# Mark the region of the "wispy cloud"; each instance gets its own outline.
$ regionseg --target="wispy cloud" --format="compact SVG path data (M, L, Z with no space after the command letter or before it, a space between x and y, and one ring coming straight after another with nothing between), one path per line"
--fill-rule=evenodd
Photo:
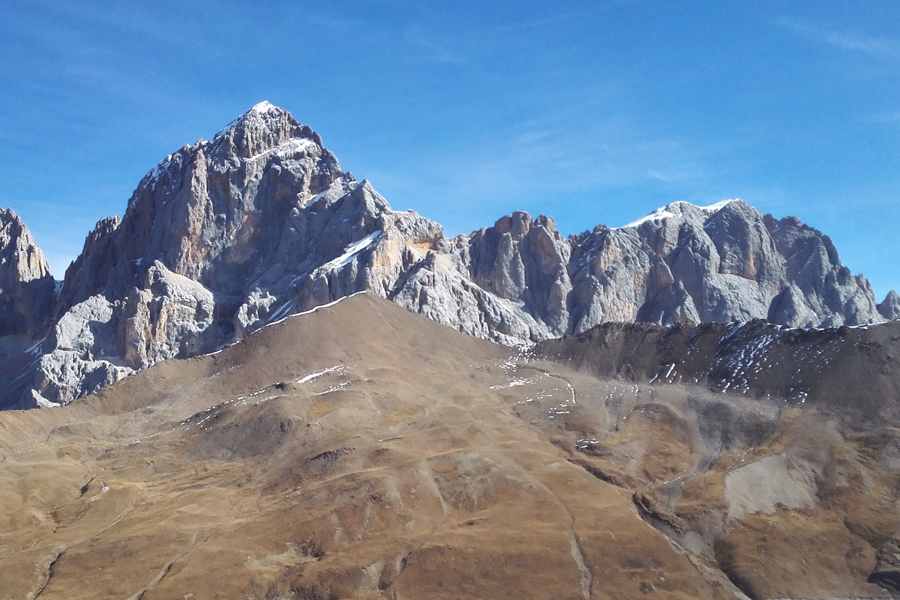
M538 18L510 22L490 28L493 33L540 30L558 26L567 26L576 21L586 21L602 13L643 4L647 0L608 0L604 2L596 2L588 4L578 5L578 10L555 10L548 14Z
M412 159L404 165L401 173L388 169L365 173L399 210L411 206L443 224L451 234L467 232L513 210L549 211L563 227L582 227L593 218L611 224L626 223L654 206L626 206L620 200L637 190L650 190L646 202L653 204L656 196L670 201L710 190L705 181L727 175L718 158L735 150L714 142L667 137L640 130L639 124L622 119L609 119L577 128L567 123L527 122L462 147L456 146L437 153ZM575 214L581 208L604 216L587 218ZM408 172L416 172L418 176L410 179Z
M870 118L871 122L879 124L885 124L887 123L900 125L900 111L884 111L873 114Z
M417 27L405 29L403 34L403 38L416 52L416 56L421 60L449 64L456 64L461 62L461 58L457 52L452 50L450 44L438 39L434 33L426 31Z
M900 60L900 40L891 37L875 36L869 36L853 32L838 31L790 18L782 18L777 21L778 25L801 35L843 50L862 53L876 58L890 60Z

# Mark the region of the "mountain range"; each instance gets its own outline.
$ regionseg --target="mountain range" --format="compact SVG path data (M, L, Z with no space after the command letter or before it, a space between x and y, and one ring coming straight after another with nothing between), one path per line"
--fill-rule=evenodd
M625 226L562 236L551 218L517 212L471 234L447 238L439 225L412 212L394 212L369 183L344 172L317 134L277 107L262 102L215 135L171 154L142 179L122 216L100 220L61 282L55 281L34 238L12 210L0 210L0 409L0 422L0 600L227 598L254 600L374 600L492 598L743 600L900 597L900 297L894 291L877 304L868 281L844 268L830 239L793 217L777 219L738 199L703 207L677 201Z
M41 251L23 223L8 209L0 213L0 334L2 407L61 405L165 359L209 353L283 317L365 290L471 335L514 345L579 333L603 322L730 322L761 318L794 328L873 324L900 317L900 297L893 291L878 305L867 280L843 266L831 239L793 217L777 219L738 199L703 207L677 201L619 229L602 226L564 238L551 217L515 212L471 234L447 238L440 225L413 212L395 212L367 181L358 182L323 145L319 135L281 109L263 101L208 139L170 154L140 181L122 217L105 218L96 225L57 290Z

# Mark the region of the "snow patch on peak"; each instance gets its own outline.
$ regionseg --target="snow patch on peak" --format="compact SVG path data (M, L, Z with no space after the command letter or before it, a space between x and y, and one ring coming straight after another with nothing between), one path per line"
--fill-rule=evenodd
M318 145L312 140L305 138L293 138L280 145L243 160L248 162L273 155L284 157L288 157L300 152L308 152L317 149Z
M253 106L249 112L261 113L265 113L279 108L269 102L265 100Z
M740 200L738 197L734 199L729 199L723 200L717 203L707 206L697 206L697 208L705 212L713 213L717 212L722 209L726 206L732 203Z
M692 209L697 210L708 215L712 215L738 199L727 199L720 202L706 206L700 206L684 201L677 201L663 207L656 209L649 214L621 227L613 228L614 229L621 229L637 227L648 221L655 221L670 218L675 218L683 216L685 208L689 207Z
M274 111L281 112L283 110L267 101L263 101L253 106L251 109L237 117L229 123L220 131L216 135L214 139L227 134L236 127L250 115L265 115Z
M384 232L380 230L376 230L362 239L352 243L345 248L343 254L319 267L318 271L326 272L346 266L356 255L374 245L380 240Z

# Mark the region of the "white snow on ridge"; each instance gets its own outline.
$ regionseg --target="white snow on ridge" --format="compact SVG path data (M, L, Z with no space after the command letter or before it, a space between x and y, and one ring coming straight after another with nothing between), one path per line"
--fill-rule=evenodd
M710 215L715 213L737 199L727 199L720 202L707 206L697 206L685 201L678 201L657 209L649 214L621 227L611 228L614 229L621 229L637 227L646 222L659 220L667 218L674 218L682 216L682 206L690 206Z
M268 112L273 109L277 109L277 107L265 100L255 105L251 108L251 112L264 113Z
M313 313L321 309L331 307L346 299L362 294L367 292L363 290L338 299L326 304L319 305L309 310L284 316L275 321L270 322L265 326L273 325L281 322L290 317L294 317L301 316ZM282 313L291 305L292 301L289 301L278 310L276 314Z
M153 167L149 173L145 175L146 185L147 188L154 188L161 174L169 169L173 164L177 163L179 169L183 161L182 153L176 152L169 155L162 161Z
M704 212L713 213L717 212L729 204L740 199L737 198L733 199L727 199L711 205L705 206L700 206L692 205Z
M242 160L249 162L274 154L281 156L287 154L292 154L299 151L317 147L317 144L312 140L304 138L293 138L276 147L250 157Z
M252 113L259 114L265 114L273 110L277 110L279 108L267 101L263 101L253 106L247 113L245 113L240 115L225 126L222 130L217 133L215 137L223 136L235 127L243 119L245 115Z
M337 365L332 367L327 368L321 371L315 372L299 378L294 381L299 384L306 383L315 379L323 375L334 372L343 370L343 365Z
M321 266L318 270L331 270L342 267L349 263L355 255L373 245L379 240L383 233L380 229L361 239L352 243L346 247L343 254Z
M284 316L281 316L288 311L292 304L292 300L290 300L280 307L273 318L280 316L277 320L267 323L264 327L282 322L288 318L297 316L301 316L313 313L321 309L331 307L348 298L367 293L365 290L363 290L338 299L326 304L319 305L309 310ZM228 347L240 342L231 342L223 345L216 350L199 356L212 356L218 354Z

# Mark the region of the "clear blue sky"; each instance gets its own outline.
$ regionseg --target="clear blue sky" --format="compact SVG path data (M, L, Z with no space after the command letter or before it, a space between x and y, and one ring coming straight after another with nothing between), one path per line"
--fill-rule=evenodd
M98 218L121 213L140 178L167 154L184 145L212 135L261 99L282 106L319 132L346 170L371 181L396 209L412 208L444 225L448 235L472 231L515 209L550 214L567 235L598 224L621 225L677 199L705 205L737 196L778 217L792 214L832 236L847 266L870 277L879 301L900 282L900 2L893 0L859 2L679 1L536 2L378 0L317 2L3 0L0 11L0 205L17 211L35 234L59 279Z

